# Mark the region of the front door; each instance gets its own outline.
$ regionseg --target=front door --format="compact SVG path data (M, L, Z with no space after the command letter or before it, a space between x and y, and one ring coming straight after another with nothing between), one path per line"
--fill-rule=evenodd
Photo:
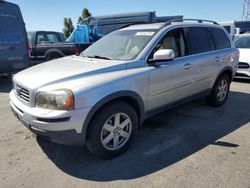
M148 65L154 67L150 72L149 82L148 103L147 110L152 110L159 107L173 103L179 100L187 97L192 95L193 79L193 70L192 59L186 56L186 44L184 34L182 29L174 29L166 34L162 39L159 44L157 44L155 51L162 49L172 49L175 53L175 59L170 61L161 62L157 63L157 62L152 65Z

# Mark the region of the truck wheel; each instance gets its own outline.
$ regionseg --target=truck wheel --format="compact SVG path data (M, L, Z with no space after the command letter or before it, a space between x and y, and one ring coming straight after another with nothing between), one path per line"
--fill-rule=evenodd
M123 102L116 102L106 106L102 109L93 117L93 121L90 123L87 137L87 141L86 143L89 150L95 155L102 158L107 159L117 156L125 152L129 147L136 133L138 126L138 118L136 113L134 109L129 105Z
M216 107L220 106L224 104L228 96L230 88L230 82L229 78L226 74L222 74L217 80L214 86L210 95L206 97L206 101L212 106L216 106Z
M53 53L49 54L46 56L46 61L51 61L49 60L57 59L63 57L59 54Z

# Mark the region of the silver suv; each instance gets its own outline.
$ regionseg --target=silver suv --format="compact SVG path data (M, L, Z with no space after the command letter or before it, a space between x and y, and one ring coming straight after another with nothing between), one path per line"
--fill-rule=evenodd
M33 67L16 74L13 79L14 88L10 93L10 105L15 116L27 127L33 132L58 143L78 145L86 144L90 151L97 156L104 158L109 158L119 155L127 150L133 139L139 126L148 118L157 112L197 97L206 97L208 103L214 106L220 106L226 101L229 91L231 81L237 69L239 55L226 31L218 23L199 20L176 20L171 22L140 25L132 25L114 32L104 37L82 52L80 56L72 56L50 61Z

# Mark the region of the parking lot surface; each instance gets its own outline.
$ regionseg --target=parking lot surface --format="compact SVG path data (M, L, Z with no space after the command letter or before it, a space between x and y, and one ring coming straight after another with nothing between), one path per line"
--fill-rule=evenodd
M0 187L108 187L144 187L238 187L250 187L250 82L242 81L233 82L228 100L224 106L217 108L210 107L201 99L182 105L157 115L144 123L129 151L121 156L111 160L102 160L95 157L84 147L65 146L52 143L34 135L13 117L8 102L8 93L11 88L11 80L6 78L0 78L0 183Z

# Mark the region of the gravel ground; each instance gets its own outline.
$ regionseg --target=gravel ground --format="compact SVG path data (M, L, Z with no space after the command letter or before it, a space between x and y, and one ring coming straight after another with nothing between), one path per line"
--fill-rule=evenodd
M136 187L225 187L246 187L250 188L250 82L237 81L232 83L231 90L228 100L224 106L219 108L208 107L203 100L197 100L177 107L160 114L145 122L129 151L120 157L110 160L103 160L96 158L89 153L85 147L74 147L55 144L36 136L30 132L19 122L13 116L8 104L8 93L11 87L10 79L0 77L0 183L0 187L89 187L117 187L121 188Z

